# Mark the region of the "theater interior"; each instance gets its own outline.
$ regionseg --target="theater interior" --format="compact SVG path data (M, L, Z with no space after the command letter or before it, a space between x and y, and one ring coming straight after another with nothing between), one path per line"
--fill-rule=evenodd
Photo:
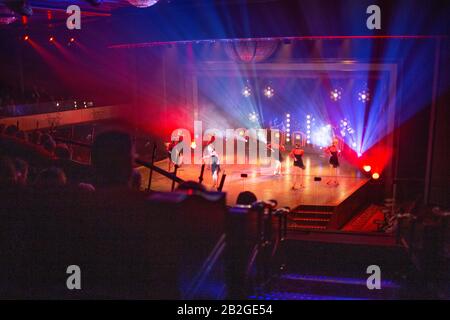
M103 300L119 299L172 300L367 300L450 299L450 52L449 39L450 3L446 1L254 0L0 0L0 299Z

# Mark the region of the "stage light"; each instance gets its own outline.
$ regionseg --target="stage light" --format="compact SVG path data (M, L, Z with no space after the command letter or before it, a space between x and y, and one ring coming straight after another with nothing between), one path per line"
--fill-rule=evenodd
M299 140L301 139L301 136L300 135L296 135L296 139Z
M26 34L23 38L24 41L28 41L29 40L29 36L27 35Z
M278 131L276 134L275 132L275 137L278 138L280 137L280 135Z
M286 117L289 118L290 116L289 112L288 114L287 112Z
M242 91L242 95L245 97L250 97L251 95L251 89L250 87L246 85L243 89Z
M28 17L32 15L33 11L27 0L7 0L3 2L8 8L21 16Z
M353 149L354 148L358 145L354 142L352 144Z
M341 99L341 94L342 94L341 90L337 89L335 89L330 92L330 97L333 101L337 101Z
M192 141L191 146L192 149L195 149L196 147L196 142L194 141Z
M69 41L72 43L76 40L72 37L72 39L71 37Z
M358 93L358 100L364 103L369 101L370 96L368 90L364 90Z
M359 151L357 154L358 157L361 157L362 155L361 151L360 153Z
M257 116L256 112L253 112L249 114L249 118L248 116L249 121L253 122L257 122L258 118L258 114Z
M311 119L309 118L312 116L308 115L306 117L307 119Z
M290 142L290 139L288 138L286 138L286 142Z
M104 0L84 0L93 6L99 6L103 1Z
M375 180L379 179L380 176L379 173L376 172L372 174L372 178Z
M288 118L285 120L289 123L290 122L290 118Z
M265 88L264 88L263 92L264 96L267 96L265 97L270 98L274 96L274 89L272 87L268 86Z
M364 164L363 169L365 172L370 172L371 170L371 166L369 165L365 165Z
M289 128L290 127L290 123L287 123L287 127Z
M244 136L244 131L242 130L238 132L240 133L239 134L241 137Z
M53 42L55 39L52 35L49 39L49 42Z

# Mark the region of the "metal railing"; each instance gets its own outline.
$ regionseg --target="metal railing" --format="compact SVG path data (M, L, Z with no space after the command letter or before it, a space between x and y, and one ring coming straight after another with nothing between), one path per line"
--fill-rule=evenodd
M179 184L184 182L184 180L177 176L178 165L176 165L173 173L167 171L159 167L154 164L156 152L156 143L153 147L151 161L145 161L138 158L135 159L135 163L145 167L149 169L149 181L146 190L150 192L151 183L153 176L154 171L164 176L172 181L172 186L171 188L173 192L175 186L175 182ZM92 145L87 143L72 140L58 137L54 139L59 142L65 143L69 145L74 145L90 149L92 148Z
M280 247L286 238L287 230L287 215L291 210L287 207L276 209L277 202L273 200L269 201L259 201L250 206L237 206L229 209L226 233L227 240L226 255L226 278L228 298L235 299L240 299L247 298L249 294L254 292L265 286L272 278L274 274L275 257L277 256ZM256 233L249 240L249 236L250 225L256 226L253 231ZM249 241L251 245L245 245L245 241Z

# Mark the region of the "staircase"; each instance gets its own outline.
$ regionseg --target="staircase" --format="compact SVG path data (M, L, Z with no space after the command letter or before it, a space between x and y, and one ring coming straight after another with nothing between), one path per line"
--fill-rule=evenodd
M413 267L407 253L403 247L397 245L393 237L374 234L360 234L336 232L319 232L297 233L293 232L287 238L278 252L276 262L279 267L268 284L256 289L254 294L248 297L252 299L271 300L367 300L417 298L415 290L411 290L407 280ZM381 289L368 289L367 284L368 275L366 270L369 265L378 265L381 270Z
M334 207L328 206L301 206L293 210L292 210L288 218L288 230L302 230L307 231L326 230L329 223L333 214Z
M399 283L389 280L381 280L381 289L368 290L366 283L366 278L352 278L333 276L316 275L293 273L288 273L279 277L269 290L263 293L251 296L250 299L267 300L363 300L394 299L399 298L401 287Z

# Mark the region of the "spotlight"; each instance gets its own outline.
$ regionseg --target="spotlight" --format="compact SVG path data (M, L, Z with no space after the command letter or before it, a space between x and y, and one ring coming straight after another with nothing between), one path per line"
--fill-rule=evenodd
M104 0L84 0L93 6L99 6L103 1Z
M354 142L352 144L353 149L354 148L358 145Z
M245 97L250 97L251 95L251 89L250 87L246 85L243 89L242 91L242 95Z
M258 119L258 114L257 116L256 112L252 112L251 114L250 112L248 119L249 117L249 121L254 122L256 122Z
M28 17L32 15L33 11L27 0L7 0L3 2L5 3L5 5L11 10L20 15Z
M72 43L76 41L75 40L72 36L72 38L69 39L71 40L68 40Z
M274 89L272 87L268 86L265 89L264 87L263 94L268 98L270 98L274 96Z
M287 115L286 113L286 117L289 118L290 116L289 112Z
M365 172L370 172L371 170L371 166L369 165L365 165L364 164L363 169Z
M191 148L194 149L196 148L196 143L194 140L191 144Z
M49 39L49 42L53 42L55 39L52 35Z
M29 36L27 35L26 34L23 38L24 41L28 41L29 40Z
M375 180L379 179L380 176L379 173L376 172L372 174L372 178Z
M370 96L368 90L364 90L358 93L358 100L364 103L369 101Z
M337 101L341 99L342 92L339 89L335 89L330 92L330 97L333 101Z

